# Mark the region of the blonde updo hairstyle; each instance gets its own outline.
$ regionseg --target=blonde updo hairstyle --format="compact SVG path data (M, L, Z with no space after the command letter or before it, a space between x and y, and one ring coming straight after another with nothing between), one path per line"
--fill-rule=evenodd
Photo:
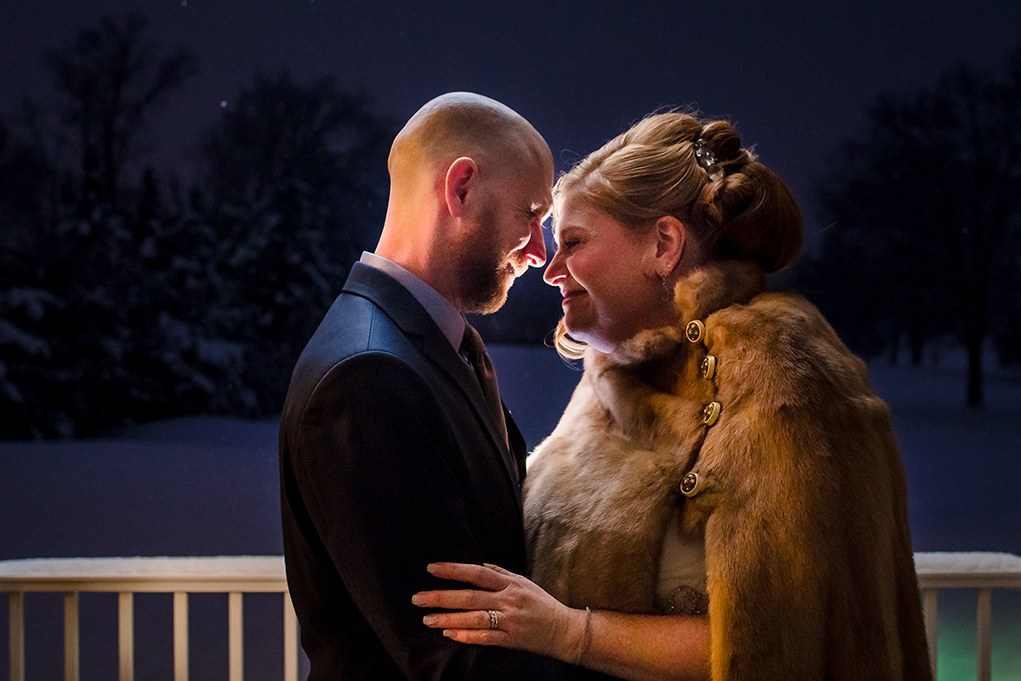
M554 223L567 196L581 196L593 206L632 230L650 229L657 219L669 214L683 223L700 248L707 262L726 260L751 260L768 274L793 264L801 249L803 236L801 212L791 192L778 176L756 160L754 153L742 147L740 137L727 121L702 121L686 113L669 112L650 115L579 162L574 168L560 177L554 188ZM554 341L561 356L579 358L586 346L570 338L561 319ZM701 139L716 161L711 169L699 163L694 144Z

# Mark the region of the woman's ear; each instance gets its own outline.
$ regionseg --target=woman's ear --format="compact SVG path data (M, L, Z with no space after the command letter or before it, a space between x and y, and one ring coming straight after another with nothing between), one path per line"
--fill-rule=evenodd
M683 254L687 236L687 231L684 225L675 217L668 215L657 219L654 228L654 243L649 245L652 249L650 256L646 261L649 276L658 279L663 280L672 273L679 262Z
M454 217L462 217L465 212L470 192L475 188L478 178L478 167L474 160L468 157L459 157L448 166L444 183L444 197L448 212Z

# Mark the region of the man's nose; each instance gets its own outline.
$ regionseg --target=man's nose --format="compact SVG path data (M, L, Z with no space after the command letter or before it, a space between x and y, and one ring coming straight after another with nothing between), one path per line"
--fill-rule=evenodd
M541 267L546 261L546 249L543 237L541 220L535 219L533 222L529 240L525 247L524 252L529 266L534 267Z

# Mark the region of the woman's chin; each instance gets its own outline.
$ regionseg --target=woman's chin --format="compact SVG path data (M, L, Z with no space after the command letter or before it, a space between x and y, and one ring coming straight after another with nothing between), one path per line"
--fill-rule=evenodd
M572 338L579 341L587 343L586 337L587 335L584 327L580 328L576 324L572 326L571 317L568 313L563 317L564 327L568 335Z
M594 333L592 329L585 327L572 329L565 316L565 328L568 334L572 339L584 343L600 352L607 353L611 352L613 347L613 343L608 343L600 334Z

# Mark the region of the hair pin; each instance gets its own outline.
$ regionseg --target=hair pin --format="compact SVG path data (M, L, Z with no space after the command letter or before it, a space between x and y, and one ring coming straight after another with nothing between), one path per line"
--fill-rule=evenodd
M703 138L699 138L693 145L693 150L699 165L703 167L707 172L711 181L718 181L724 177L724 170L717 162L715 155L710 149L707 141Z

